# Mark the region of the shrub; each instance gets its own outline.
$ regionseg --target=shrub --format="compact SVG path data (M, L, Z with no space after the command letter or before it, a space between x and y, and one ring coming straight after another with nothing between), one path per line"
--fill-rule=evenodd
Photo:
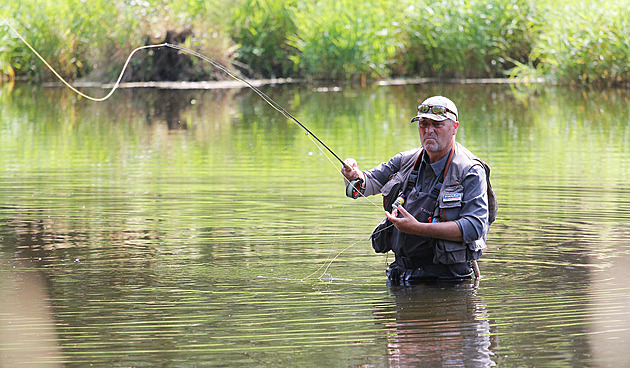
M48 1L36 0L21 0L10 7L0 11L21 35L65 78L75 79L89 75L91 80L112 81L117 77L128 55L134 48L158 41L163 42L168 32L181 33L188 30L192 33L186 44L224 64L231 62L231 44L224 32L225 26L217 21L224 18L225 5L220 1L185 0L172 4L165 0L138 1L78 0ZM1 37L3 47L0 57L0 72L6 75L13 74L32 80L50 80L55 78L34 54L3 24L4 32ZM150 52L139 53L132 61L129 79L143 80L152 69ZM205 66L200 61L191 59L190 63L197 66L193 74L200 74Z

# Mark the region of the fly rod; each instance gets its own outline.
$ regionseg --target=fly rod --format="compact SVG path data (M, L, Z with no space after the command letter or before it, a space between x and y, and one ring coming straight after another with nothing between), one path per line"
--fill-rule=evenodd
M157 47L163 46L175 49L195 56L211 64L215 67L221 70L233 78L244 83L253 90L270 105L285 116L293 121L309 135L313 137L316 141L336 158L343 165L346 170L350 171L353 169L347 164L321 140L303 124L286 110L263 92L245 79L238 76L233 73L221 64L193 50L177 45L169 43L164 43L159 45L154 45Z

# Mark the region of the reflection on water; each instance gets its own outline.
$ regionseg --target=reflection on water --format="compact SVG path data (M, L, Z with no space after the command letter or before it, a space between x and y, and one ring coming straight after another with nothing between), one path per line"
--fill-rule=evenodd
M409 287L392 287L393 303L385 309L393 307L394 322L385 325L389 328L387 346L388 366L459 367L490 367L495 366L493 350L497 345L494 341L498 337L491 334L488 313L476 294L477 285L472 281L460 284L432 284Z
M42 362L67 366L421 366L559 366L588 367L629 366L630 360L624 350L630 336L629 290L626 265L630 252L630 185L630 138L628 96L624 91L584 92L550 89L527 95L503 86L426 85L325 90L299 85L264 90L343 157L353 156L366 168L418 144L417 128L407 123L422 95L445 94L457 101L462 119L458 139L490 164L501 211L489 234L489 247L480 264L483 277L479 283L392 288L385 283L384 271L392 256L373 254L367 236L383 216L379 204L345 199L336 162L331 164L303 132L250 91L189 91L125 90L101 105L80 99L65 90L28 87L0 87L0 358L0 367Z

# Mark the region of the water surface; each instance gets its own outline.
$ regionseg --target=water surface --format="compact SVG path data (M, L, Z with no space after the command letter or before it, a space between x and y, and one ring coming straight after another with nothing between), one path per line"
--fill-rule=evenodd
M630 258L630 158L629 97L626 91L578 91L550 88L525 93L506 86L426 85L325 89L304 85L265 88L265 92L288 110L342 157L355 157L365 169L418 144L417 128L408 122L421 99L434 94L448 95L459 105L461 125L457 139L490 164L500 210L480 266L483 277L479 282L392 287L385 283L384 270L394 256L374 254L367 237L383 216L378 199L353 201L344 197L338 163L326 157L303 131L248 90L207 91L121 90L103 104L86 101L66 90L3 85L0 94L0 365L101 366L361 366L486 367L491 366L616 367L629 365L630 305L627 262Z

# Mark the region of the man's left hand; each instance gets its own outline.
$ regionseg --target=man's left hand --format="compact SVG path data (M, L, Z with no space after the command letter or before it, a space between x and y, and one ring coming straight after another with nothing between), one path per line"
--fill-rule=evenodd
M391 213L386 212L387 217L399 231L410 234L459 242L463 241L461 230L455 221L451 221L434 223L421 223L412 215L401 206L396 210ZM399 212L403 217L398 217Z
M420 231L421 223L415 219L415 217L408 212L401 206L400 206L391 213L386 212L386 215L388 218L399 231L412 234L416 234ZM403 217L398 217L399 212Z

